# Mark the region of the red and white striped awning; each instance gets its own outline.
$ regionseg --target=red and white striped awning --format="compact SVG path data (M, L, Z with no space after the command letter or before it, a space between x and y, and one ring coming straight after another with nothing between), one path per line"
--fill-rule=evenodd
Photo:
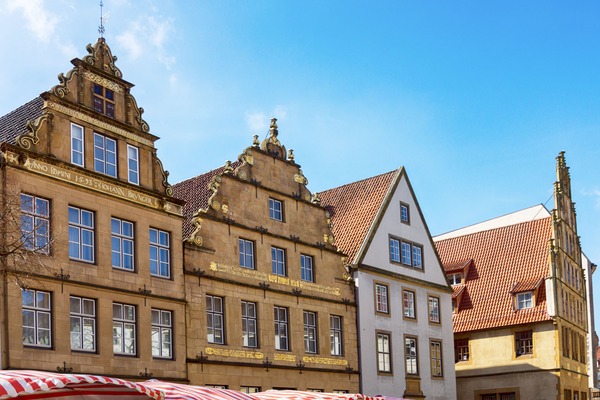
M234 390L224 389L220 389L205 387L174 383L156 380L150 380L142 383L144 386L163 392L165 396L165 400L255 400L247 394Z
M359 394L331 393L298 391L292 390L269 390L269 391L250 394L254 400L330 400L384 400L384 397L372 397Z
M27 399L43 399L47 400L58 399L72 399L107 400L121 398L149 399L164 400L164 393L139 383L120 379L101 376L82 374L64 374L30 370L1 370L0 375L0 399L7 399L17 397Z

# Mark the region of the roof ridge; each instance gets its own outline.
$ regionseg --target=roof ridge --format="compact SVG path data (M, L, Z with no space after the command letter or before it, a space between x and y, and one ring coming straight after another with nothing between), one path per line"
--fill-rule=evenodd
M318 191L319 195L323 194L323 193L335 190L341 189L350 185L354 185L362 182L372 180L376 178L380 177L394 173L396 173L403 167L398 167L400 168L383 173L373 176L362 179L344 184L339 186L330 188L322 191Z

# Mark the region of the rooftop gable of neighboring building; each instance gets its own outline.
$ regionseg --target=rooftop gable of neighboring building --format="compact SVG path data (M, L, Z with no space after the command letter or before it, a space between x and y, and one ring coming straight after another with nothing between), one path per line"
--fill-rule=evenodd
M518 222L525 215L530 216L535 214L521 213L519 218L515 215L502 217L501 221L491 225L487 222L480 227L496 226L490 229L470 229L468 233L461 235L435 237L437 250L443 264L449 269L465 263L465 260L473 259L460 289L458 310L453 316L454 329L455 333L504 327L551 320L547 310L545 287L542 283L545 278L549 276L549 241L552 237L552 221L547 212L544 217ZM531 290L534 294L534 303L532 308L516 310L515 294ZM511 223L503 226L498 226L502 221Z
M21 134L27 131L28 123L31 123L42 115L42 110L44 101L41 97L37 97L5 115L0 117L0 142L14 144L16 144L16 138Z
M318 194L322 205L328 210L332 223L332 229L338 248L348 255L348 262L354 264L358 262L357 258L360 248L366 240L371 227L376 223L376 218L393 186L401 170L399 169L321 192Z

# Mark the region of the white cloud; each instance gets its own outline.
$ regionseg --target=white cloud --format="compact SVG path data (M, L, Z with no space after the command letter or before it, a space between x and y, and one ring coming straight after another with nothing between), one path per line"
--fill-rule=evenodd
M169 70L175 63L175 57L167 54L165 49L165 45L169 38L170 34L174 31L172 18L162 19L152 16L143 16L132 22L127 30L121 34L117 36L117 40L123 48L127 51L130 58L137 59L146 51L150 54L155 54L159 62L166 66Z
M286 118L287 114L287 107L286 107L282 105L277 105L274 110L273 118L274 117L278 119L278 120L282 120Z
M134 60L138 59L142 53L142 45L137 38L137 36L134 30L129 30L120 35L116 37L118 43L127 51L130 58Z
M259 134L260 137L262 132L263 133L268 130L269 124L269 119L265 114L261 112L249 113L247 111L246 116L246 122L248 126L251 133L255 134Z
M60 20L58 16L45 8L43 0L9 0L7 4L8 11L12 13L17 10L21 11L26 21L26 28L33 33L36 38L42 42L46 43L54 33L56 26Z

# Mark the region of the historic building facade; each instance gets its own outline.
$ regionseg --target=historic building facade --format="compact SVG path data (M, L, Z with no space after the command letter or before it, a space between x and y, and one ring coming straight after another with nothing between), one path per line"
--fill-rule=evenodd
M272 389L289 389L334 392L359 392L356 326L356 306L350 277L346 271L342 255L337 250L326 212L306 187L308 181L295 161L292 149L288 153L279 139L276 120L272 118L269 136L261 144L256 135L252 146L245 149L234 163L228 161L225 166L174 185L175 196L185 201L183 227L185 288L187 304L187 362L190 382L198 385L223 387L250 392Z
M154 145L158 138L151 133L131 92L132 84L124 80L104 39L100 38L94 45L87 45L88 55L72 60L73 67L66 75L61 73L58 85L0 119L1 160L0 169L3 229L0 239L3 250L0 316L1 365L3 369L32 369L99 374L131 378L186 379L185 300L181 242L182 202L174 198Z
M369 395L383 394L388 396L415 399L456 399L456 387L453 357L453 342L451 300L452 293L416 197L404 168L332 189L318 194L331 219L333 232L340 250L348 255L347 262L355 284L355 296L358 307L358 336L361 365L361 391Z
M454 290L453 299L456 366L458 397L486 400L499 399L504 400L541 398L545 399L582 400L589 398L590 386L588 363L590 355L589 335L594 333L589 321L587 300L592 287L586 281L586 269L592 269L588 261L583 259L577 232L576 212L572 198L569 172L563 153L559 153L556 166L557 180L554 186L554 209L550 212L541 205L435 237L437 249Z

